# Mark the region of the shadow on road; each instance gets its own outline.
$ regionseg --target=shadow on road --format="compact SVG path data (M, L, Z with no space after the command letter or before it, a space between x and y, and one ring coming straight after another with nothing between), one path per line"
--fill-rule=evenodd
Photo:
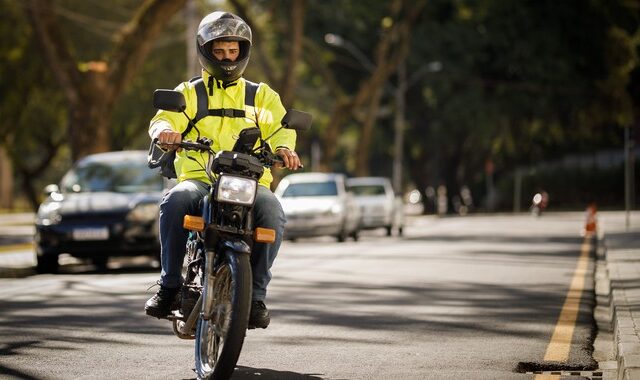
M280 371L262 368L254 368L239 366L234 372L231 380L247 380L251 379L274 380L312 380L316 379L321 380L320 374L303 374L287 371Z
M404 238L407 240L433 242L463 242L467 241L476 242L499 243L537 244L548 243L553 243L568 244L580 242L581 238L577 236L576 237L563 235L559 236L536 236L514 235L485 234L481 235L463 234L458 234L436 235L431 234Z
M315 326L331 326L361 330L409 331L415 329L438 332L449 331L464 331L476 336L479 332L492 335L506 335L546 339L546 332L529 330L526 324L534 321L555 324L566 292L558 285L540 283L530 289L475 283L426 283L422 286L401 286L393 284L371 285L336 282L320 282L306 283L282 279L278 279L281 286L296 287L300 292L287 294L286 300L272 299L274 321ZM580 305L581 311L589 313L593 303L590 297L585 296ZM505 329L508 322L517 328ZM514 325L512 321L521 321L523 326ZM299 337L303 340L312 338Z
M318 374L303 374L287 371L280 371L262 368L255 368L239 366L235 370L230 380L249 380L253 379L268 380L322 380L323 378ZM191 378L189 379L182 379L185 380L196 380L196 378Z
M109 268L105 271L100 271L93 265L74 259L75 263L60 265L57 274L64 275L80 275L103 274L125 274L148 273L160 273L159 264L151 260L144 260L130 261L135 258L111 258ZM34 266L9 267L0 265L0 278L24 278L36 275L38 274Z

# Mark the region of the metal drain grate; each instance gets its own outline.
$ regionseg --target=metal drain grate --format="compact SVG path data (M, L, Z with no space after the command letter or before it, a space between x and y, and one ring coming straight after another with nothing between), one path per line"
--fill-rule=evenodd
M580 377L592 380L605 380L611 377L607 376L605 378L605 374L609 374L609 371L595 370L597 371L529 371L525 374L536 375L554 376L569 377Z

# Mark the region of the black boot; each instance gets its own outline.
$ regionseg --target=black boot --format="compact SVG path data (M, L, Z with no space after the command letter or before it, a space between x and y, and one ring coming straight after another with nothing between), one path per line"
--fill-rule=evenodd
M145 305L145 314L158 318L165 318L173 310L177 309L179 306L178 296L180 288L168 288L161 285L157 293L148 300Z
M266 306L263 301L252 301L251 305L251 309L249 318L248 329L260 328L264 329L267 328L270 322L270 314Z

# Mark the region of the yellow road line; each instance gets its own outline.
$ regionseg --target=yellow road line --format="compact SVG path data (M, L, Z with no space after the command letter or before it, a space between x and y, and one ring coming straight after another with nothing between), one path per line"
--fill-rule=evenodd
M572 279L570 287L553 334L544 357L544 361L566 362L569 357L572 339L585 283L585 279L587 272L591 247L591 235L588 234L584 239L581 249L581 253Z
M33 243L24 243L22 244L16 244L10 245L0 246L0 254L3 253L13 252L13 251L29 249L33 248Z

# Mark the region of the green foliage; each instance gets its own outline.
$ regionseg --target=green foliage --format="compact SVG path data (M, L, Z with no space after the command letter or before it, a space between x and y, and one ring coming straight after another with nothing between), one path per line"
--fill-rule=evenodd
M22 5L18 2L4 0L0 2L0 56L3 63L0 67L0 91L3 95L0 105L1 122L0 135L0 144L4 145L11 159L26 168L32 167L48 157L50 146L58 144L65 139L66 111L63 94L55 85L51 74L44 66L38 54L38 46L24 16ZM39 185L54 182L68 163L54 159L51 170L43 173L37 173ZM20 173L16 173L19 181L24 179Z
M181 82L188 81L186 65L186 39L184 35L185 25L182 18L176 17L167 27L161 39L156 42L152 51L140 70L130 83L126 91L118 101L112 117L112 146L114 150L125 149L147 149L149 145L148 128L149 121L156 111L153 107L152 102L153 91L158 88L172 89ZM195 33L193 39L189 43L195 43Z
M624 18L625 30L617 25L618 20L611 15L623 8L622 2L546 1L525 1L491 0L470 3L443 1L432 1L416 34L414 53L409 62L414 71L430 60L442 61L443 71L426 77L419 85L429 89L429 97L413 94L410 98L410 119L409 144L415 143L419 146L409 148L411 165L419 165L421 161L430 162L422 174L428 181L419 185L446 183L455 188L475 182L478 189L484 180L484 161L491 157L500 173L509 174L515 167L576 152L592 151L601 148L620 147L620 130L611 126L630 124L633 117L631 106L633 101L627 89L631 70L638 67L634 52L639 48L637 39L639 15L637 6L627 8Z
M405 181L422 189L444 183L454 192L465 184L471 187L478 202L486 188L485 163L489 158L495 165L495 181L502 186L511 181L514 168L535 166L537 162L559 159L568 154L621 147L622 128L640 121L640 72L638 55L640 43L640 7L634 1L534 0L430 0L411 31L412 43L406 66L410 85L406 96ZM293 106L314 113L313 130L299 136L299 151L309 159L311 140L323 140L337 101L355 94L370 74L362 59L373 61L383 23L388 23L389 1L306 0L304 58L295 69L298 79ZM20 1L0 0L0 88L2 92L0 142L26 167L35 167L57 145L53 168L37 175L38 186L55 181L70 162L65 132L68 118L65 99L40 55ZM148 146L147 125L154 112L150 100L154 88L172 88L186 79L186 49L184 17L175 17L155 44L151 54L116 105L112 118L111 146L115 149L144 149ZM287 63L291 33L289 11L293 0L217 2L199 1L203 15L218 8L230 10L240 4L251 15L256 42L246 77L266 82L278 90ZM112 49L114 32L132 17L139 0L56 0L53 5L80 63L104 59ZM370 150L370 173L390 177L393 152L395 102L391 91L385 91ZM354 166L354 152L360 141L362 111L358 109L339 132L337 159L330 169L350 172ZM339 34L363 55L359 58L350 49L328 45L324 40L327 33ZM593 191L619 195L606 187ZM390 89L397 84L398 78L392 77ZM273 72L265 72L265 61ZM554 182L550 176L538 180Z

